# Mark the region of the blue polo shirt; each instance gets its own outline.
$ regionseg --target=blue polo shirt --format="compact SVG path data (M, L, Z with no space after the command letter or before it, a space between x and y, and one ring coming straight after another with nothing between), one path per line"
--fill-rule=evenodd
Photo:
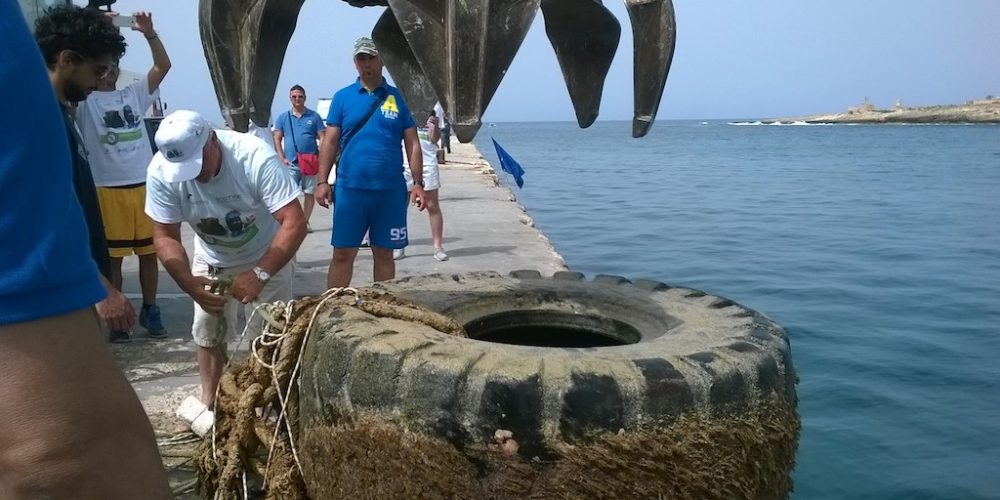
M306 107L301 117L297 117L290 110L278 116L273 127L283 133L283 145L284 157L292 162L296 162L296 144L297 152L318 154L318 147L316 142L318 134L324 129L322 119L318 113Z
M0 270L0 325L29 321L90 307L105 297L88 239L87 226L73 187L73 166L67 135L40 51L25 22L17 2L0 1L0 53L8 54L0 66L0 95L7 96L3 107L6 117L30 117L31 126L9 121L2 127L3 146L0 150Z
M328 126L340 127L341 131L341 156L337 171L337 185L358 189L379 190L393 189L405 184L402 172L402 145L403 133L406 129L415 128L415 123L401 93L385 81L373 91L364 88L359 78L355 83L340 90L334 95L326 122ZM358 125L372 107L382 96L386 99L359 130ZM345 150L343 144L349 140Z

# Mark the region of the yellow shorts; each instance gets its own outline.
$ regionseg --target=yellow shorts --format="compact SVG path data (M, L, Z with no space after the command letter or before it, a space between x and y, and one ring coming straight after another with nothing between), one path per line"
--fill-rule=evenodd
M145 184L131 187L98 187L97 192L111 258L122 258L133 254L140 255L156 254L153 244L153 222L144 212L146 189Z

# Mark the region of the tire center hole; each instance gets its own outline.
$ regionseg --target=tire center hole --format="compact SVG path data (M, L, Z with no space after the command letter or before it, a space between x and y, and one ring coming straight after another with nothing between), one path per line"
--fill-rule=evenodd
M637 343L642 338L637 329L619 320L595 315L584 315L552 310L514 310L486 315L468 322L464 326L470 338L482 341L514 345L542 347L571 348L604 347L625 345Z

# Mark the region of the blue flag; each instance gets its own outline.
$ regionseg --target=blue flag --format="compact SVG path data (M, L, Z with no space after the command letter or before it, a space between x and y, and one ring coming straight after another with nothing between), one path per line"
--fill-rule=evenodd
M491 138L495 146L502 170L513 176L518 187L522 188L524 183L523 178L525 172L518 162L511 157L495 140Z

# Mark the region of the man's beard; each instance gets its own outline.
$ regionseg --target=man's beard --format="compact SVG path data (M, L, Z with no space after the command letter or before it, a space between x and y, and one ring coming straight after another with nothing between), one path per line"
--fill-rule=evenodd
M81 86L70 84L64 88L65 98L71 102L80 102L86 100L90 92L90 91Z

